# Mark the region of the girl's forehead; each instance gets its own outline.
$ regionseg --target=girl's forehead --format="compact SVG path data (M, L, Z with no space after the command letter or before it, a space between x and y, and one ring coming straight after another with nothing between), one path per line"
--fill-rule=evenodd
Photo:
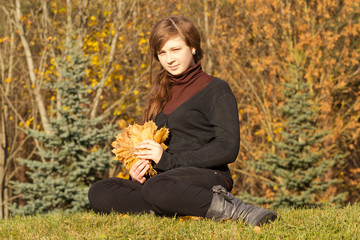
M186 45L186 42L178 35L174 36L173 36L169 38L169 39L164 42L160 49L169 48L175 45Z

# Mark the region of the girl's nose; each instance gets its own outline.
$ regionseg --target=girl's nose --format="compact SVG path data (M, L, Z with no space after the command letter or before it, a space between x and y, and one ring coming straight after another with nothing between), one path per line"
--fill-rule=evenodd
M167 63L169 64L173 62L174 60L173 55L170 53L172 52L168 53L167 54Z

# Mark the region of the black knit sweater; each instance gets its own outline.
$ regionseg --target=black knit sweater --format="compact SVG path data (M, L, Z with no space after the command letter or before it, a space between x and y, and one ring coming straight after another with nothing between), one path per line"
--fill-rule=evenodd
M238 113L236 100L228 84L224 81L218 78L214 78L208 85L177 108L167 116L162 112L156 117L155 122L159 128L166 126L170 131L169 139L165 142L168 146L168 150L164 151L159 163L153 167L160 172L180 167L193 167L208 168L220 171L228 182L232 182L230 173L227 164L235 161L238 154L240 139Z

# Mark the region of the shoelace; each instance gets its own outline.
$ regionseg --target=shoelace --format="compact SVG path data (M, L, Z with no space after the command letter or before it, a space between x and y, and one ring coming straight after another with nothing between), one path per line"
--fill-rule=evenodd
M223 196L226 200L230 201L234 199L234 196L222 186L220 185L215 185L217 186L213 186L212 191L213 193L217 193Z

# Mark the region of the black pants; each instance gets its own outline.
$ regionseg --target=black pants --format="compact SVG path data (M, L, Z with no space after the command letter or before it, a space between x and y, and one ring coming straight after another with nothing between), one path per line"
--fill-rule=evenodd
M88 194L91 207L96 212L108 213L114 211L121 213L148 213L152 211L159 215L173 216L174 215L184 216L188 215L205 217L211 202L213 194L210 190L215 185L221 185L229 190L225 181L221 174L215 170L190 167L173 169L157 175L147 180L144 184L134 181L117 178L110 178L99 181L92 185Z

